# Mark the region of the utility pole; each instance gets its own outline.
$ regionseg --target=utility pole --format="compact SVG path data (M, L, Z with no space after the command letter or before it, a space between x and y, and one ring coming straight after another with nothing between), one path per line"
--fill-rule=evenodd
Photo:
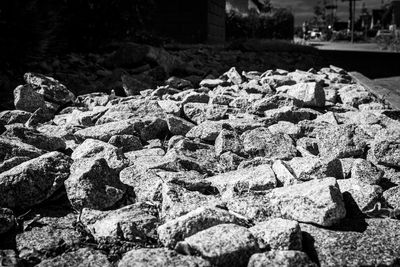
M356 1L361 1L359 0L342 0L342 2L349 2L349 26L351 33L351 42L354 43L354 31L355 21L356 5Z

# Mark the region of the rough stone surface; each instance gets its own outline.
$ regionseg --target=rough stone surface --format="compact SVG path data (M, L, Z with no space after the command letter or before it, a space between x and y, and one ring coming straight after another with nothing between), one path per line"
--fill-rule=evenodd
M230 223L245 226L248 224L247 220L228 211L217 207L201 207L182 216L167 222L157 228L159 239L165 247L174 248L177 242L182 241L187 237L191 236L201 231L216 225Z
M267 221L259 223L249 229L253 235L257 238L260 249L281 250L302 250L302 237L300 228L298 222L279 218L271 219Z
M215 141L215 151L216 155L220 156L222 154L229 151L235 153L239 153L242 151L243 147L240 137L235 131L228 130L226 129L222 129L222 130L217 137Z
M14 157L26 157L33 158L38 157L46 152L28 144L26 144L17 139L13 138L8 138L0 136L0 161L2 162L6 160L10 159Z
M139 202L116 210L108 211L101 211L90 209L84 209L82 213L82 221L91 232L95 238L108 237L120 238L124 240L133 241L137 241L139 240L146 241L146 238L155 236L154 230L158 220L156 216L157 214L156 206L142 202Z
M123 153L131 151L140 150L144 147L143 146L141 142L139 137L132 135L114 135L109 139L108 143L116 147L121 149Z
M257 253L252 255L247 266L250 267L267 267L271 266L294 267L316 267L317 265L310 260L306 253L299 251L295 251L274 251L262 253Z
M72 160L87 159L98 159L102 158L105 159L109 167L116 170L121 170L128 165L127 160L121 150L116 147L112 145L99 140L91 139L87 139L75 149L71 156Z
M377 167L367 160L361 159L357 159L353 162L351 172L351 177L360 181L371 185L375 185L379 184L384 174L383 171L378 169Z
M16 219L12 210L5 208L0 208L0 235L5 233L7 232L14 227L16 220Z
M62 84L58 81L53 78L45 76L40 74L32 73L25 73L24 76L25 81L34 88L35 91L42 95L47 99L52 102L61 104L65 104L73 101L75 98L74 94L70 91Z
M195 125L194 124L183 119L179 117L173 116L168 116L167 120L168 126L169 131L174 135L186 135L186 133L190 131Z
M166 221L171 220L186 214L196 209L200 206L216 206L222 202L216 197L212 195L208 195L202 194L196 191L191 191L186 189L181 186L171 183L167 183L162 185L162 201L160 217Z
M326 178L302 183L285 187L273 189L262 194L249 194L243 197L231 199L228 203L229 209L256 221L262 221L269 217L278 217L316 224L323 226L330 226L338 222L345 217L346 212L342 196L335 178Z
M343 178L341 168L341 162L337 159L330 160L326 160L316 157L296 157L287 162L292 174L299 180L306 181L314 179L319 179L327 177L334 177L338 179Z
M187 255L199 255L213 264L219 266L234 266L232 265L241 266L246 265L251 255L259 251L259 248L256 240L249 230L244 227L233 224L221 224L207 229L189 237L177 244L176 251Z
M338 158L353 157L362 156L366 147L366 143L361 136L357 134L357 127L354 125L340 125L336 126L332 125L325 128L318 132L317 137L319 151L321 157L328 158Z
M358 220L345 222L344 226L347 231L328 230L307 224L300 224L303 234L303 239L307 245L303 250L312 255L311 259L322 266L372 266L396 264L400 253L398 249L399 245L400 221L388 219L368 219L364 222Z
M375 137L373 141L371 149L374 160L379 164L392 167L400 167L400 135L399 128L392 129L385 129L378 132Z
M400 186L396 186L386 190L383 194L384 198L392 208L396 209L400 209Z
M109 167L105 159L102 158L98 159L92 159L81 159L74 161L71 167L71 174L65 182L65 186L68 198L73 206L78 209L87 208L103 210L112 206L124 196L127 186L120 181L117 172Z
M106 255L99 251L94 250L86 248L82 248L75 251L65 253L52 259L42 261L41 263L36 266L41 267L46 267L61 266L69 267L100 266L109 267L113 266L108 260Z
M223 198L228 199L235 195L240 195L247 192L252 191L263 191L277 187L277 181L274 173L270 165L260 165L255 167L242 169L207 178L207 181L211 182L212 185L218 189Z
M275 159L289 159L295 157L297 152L292 139L288 135L284 134L272 134L268 129L264 128L259 128L245 132L242 136L244 151L250 155L261 156L268 158Z
M313 82L310 82L306 83L299 83L295 85L291 86L287 86L289 87L287 91L285 93L303 102L304 106L311 107L324 107L325 105L325 93L320 83Z
M383 191L381 187L377 185L373 185L366 183L354 178L349 179L337 180L340 189L343 195L344 200L347 205L351 205L355 202L359 210L364 211L372 208L376 203L380 201Z
M32 87L29 85L21 85L14 89L14 104L16 109L28 112L33 112L37 110L39 108L45 108L45 101L43 95L40 94L34 91Z
M179 254L174 251L163 248L159 248L153 249L142 248L142 249L133 250L126 253L118 264L118 267L138 267L142 266L155 267L161 266L182 267L210 267L212 266L208 261L196 256L187 256Z
M40 203L49 197L58 189L62 186L64 181L68 178L70 172L69 169L72 162L68 156L58 152L50 152L39 157L23 163L7 171L0 174L0 207L19 208L26 208Z
M29 128L21 126L17 126L13 127L10 127L1 135L12 138L16 138L20 140L24 143L34 146L42 150L51 151L62 150L66 148L65 142L61 137L50 136L39 132L39 131Z
M106 142L108 142L111 137L117 135L123 135L125 134L134 135L138 133L143 125L143 123L136 119L127 120L115 122L111 122L107 123L86 128L75 132L75 135L80 138L85 139L89 138L96 139Z

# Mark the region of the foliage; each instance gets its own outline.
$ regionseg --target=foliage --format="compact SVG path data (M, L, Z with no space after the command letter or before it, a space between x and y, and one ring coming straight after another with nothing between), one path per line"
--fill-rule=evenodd
M294 18L292 13L286 9L274 9L271 14L259 14L253 10L250 11L248 17L234 11L230 11L227 15L226 20L226 33L227 39L250 38L265 38L269 39L273 38L280 39L286 39L290 40L293 39L294 31Z
M135 37L146 29L146 25L151 25L148 21L152 18L155 5L154 0L62 0L58 1L48 0L9 0L0 2L0 45L1 53L0 60L17 63L26 61L27 59L34 60L45 55L58 54L67 51L93 51L113 40L122 40Z

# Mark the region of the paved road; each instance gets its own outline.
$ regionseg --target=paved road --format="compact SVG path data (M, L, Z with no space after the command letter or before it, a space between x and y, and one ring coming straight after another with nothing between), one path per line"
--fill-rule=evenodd
M327 50L348 51L362 51L375 52L390 52L392 51L381 50L377 44L375 43L354 43L354 44L347 42L308 42L308 44L317 48L321 50Z
M400 95L400 76L396 76L398 77L392 77L376 79L373 81L380 86L387 88Z

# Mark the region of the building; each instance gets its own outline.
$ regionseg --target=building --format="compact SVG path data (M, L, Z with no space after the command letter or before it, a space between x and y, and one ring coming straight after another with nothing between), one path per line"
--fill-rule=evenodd
M223 43L225 40L225 14L226 0L206 0L198 1L176 0L156 0L157 6L157 15L155 19L155 27L159 33L165 36L173 38L184 43Z
M400 29L400 0L395 0L391 2L392 12L392 24L396 25L398 29L399 27Z

